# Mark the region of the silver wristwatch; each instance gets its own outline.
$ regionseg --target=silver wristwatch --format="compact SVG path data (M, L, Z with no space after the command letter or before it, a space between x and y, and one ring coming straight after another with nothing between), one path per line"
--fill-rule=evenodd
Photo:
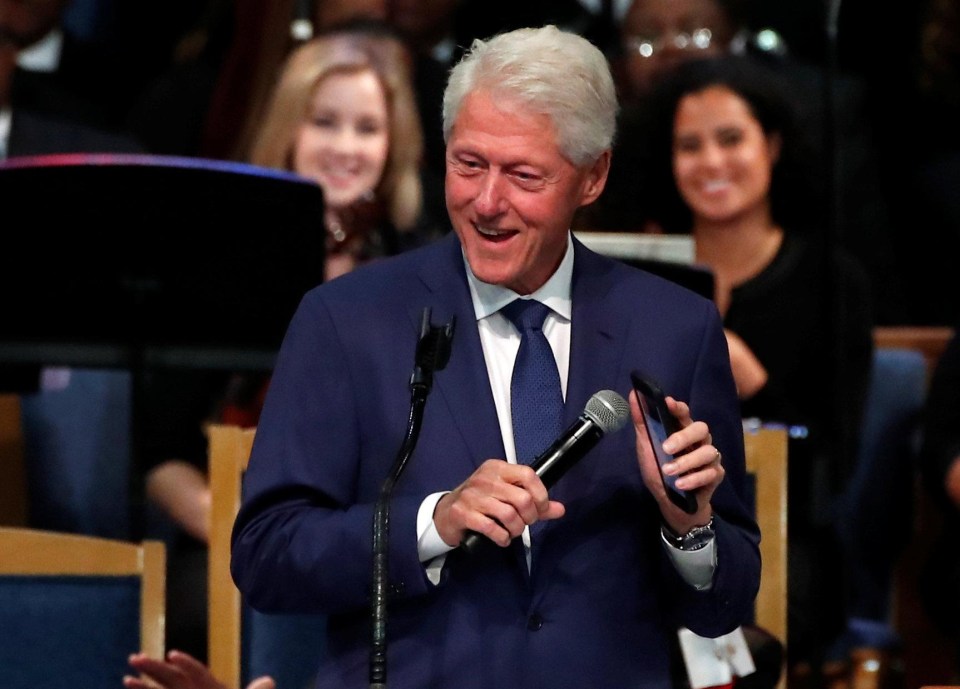
M681 536L676 534L664 524L661 525L661 532L664 539L670 545L680 550L689 552L698 550L704 547L712 541L715 537L714 520L712 516L706 525L696 526L691 529L686 534Z

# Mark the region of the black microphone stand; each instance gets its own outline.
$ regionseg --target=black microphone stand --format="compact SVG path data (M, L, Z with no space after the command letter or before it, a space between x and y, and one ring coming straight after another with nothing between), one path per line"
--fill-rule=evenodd
M410 379L411 401L405 437L392 468L382 485L374 513L373 532L373 564L371 609L372 637L369 670L370 689L386 689L387 671L387 643L386 634L388 587L388 564L389 504L393 490L417 443L427 397L432 387L434 372L444 369L449 358L455 319L442 326L433 326L430 321L431 309L427 306L422 313L421 330L415 358L415 365Z

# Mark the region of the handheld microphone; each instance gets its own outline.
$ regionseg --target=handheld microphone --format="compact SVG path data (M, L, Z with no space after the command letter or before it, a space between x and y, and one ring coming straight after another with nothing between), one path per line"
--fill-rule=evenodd
M547 488L552 487L560 477L589 452L606 433L621 429L629 418L629 405L623 397L611 390L600 390L588 400L584 410L575 422L555 441L542 453L535 458L530 464ZM469 552L475 548L483 536L477 532L469 531L459 546Z

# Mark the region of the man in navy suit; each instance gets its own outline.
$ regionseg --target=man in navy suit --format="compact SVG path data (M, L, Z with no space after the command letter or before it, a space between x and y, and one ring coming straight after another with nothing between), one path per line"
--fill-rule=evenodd
M444 133L447 144L446 200L455 233L421 250L371 264L309 292L292 320L280 353L258 430L233 539L232 575L249 603L264 611L322 612L329 615L328 655L320 661L317 687L367 686L372 528L375 501L404 437L409 408L409 382L423 309L430 306L434 322L457 320L449 364L436 375L416 448L394 492L390 520L389 682L404 688L578 687L670 687L670 640L680 625L708 637L730 632L749 617L759 582L758 530L746 504L741 419L720 319L712 303L677 285L586 250L568 231L575 211L601 194L608 173L617 106L610 70L601 52L578 35L547 27L514 31L475 44L452 72L444 99ZM519 298L536 298L551 309L542 327L560 372L566 425L572 424L596 390L611 389L629 395L631 369L640 368L663 384L682 429L668 439L666 449L682 456L667 467L698 498L696 513L682 512L666 496L635 399L630 395L633 426L609 433L549 491L529 466L516 463L509 383L521 335L498 309ZM472 553L456 547L470 529L487 537Z

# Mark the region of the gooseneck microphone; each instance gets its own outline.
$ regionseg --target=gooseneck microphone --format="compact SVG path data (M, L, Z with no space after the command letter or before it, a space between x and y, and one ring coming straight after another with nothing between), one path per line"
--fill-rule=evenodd
M449 359L456 317L445 325L435 327L431 322L431 308L425 307L421 317L421 330L416 350L414 369L410 379L411 402L407 426L401 447L389 474L382 484L374 512L373 535L373 561L371 603L371 646L369 660L370 689L387 689L387 648L388 550L390 503L393 490L416 446L423 417L427 397L432 387L434 373L444 369Z
M600 440L606 433L618 430L624 426L629 416L629 405L622 396L611 390L600 390L589 399L584 410L575 422L555 441L542 453L535 458L530 465L548 489L575 464L585 456ZM460 547L471 553L483 537L481 533L469 531L461 542Z

